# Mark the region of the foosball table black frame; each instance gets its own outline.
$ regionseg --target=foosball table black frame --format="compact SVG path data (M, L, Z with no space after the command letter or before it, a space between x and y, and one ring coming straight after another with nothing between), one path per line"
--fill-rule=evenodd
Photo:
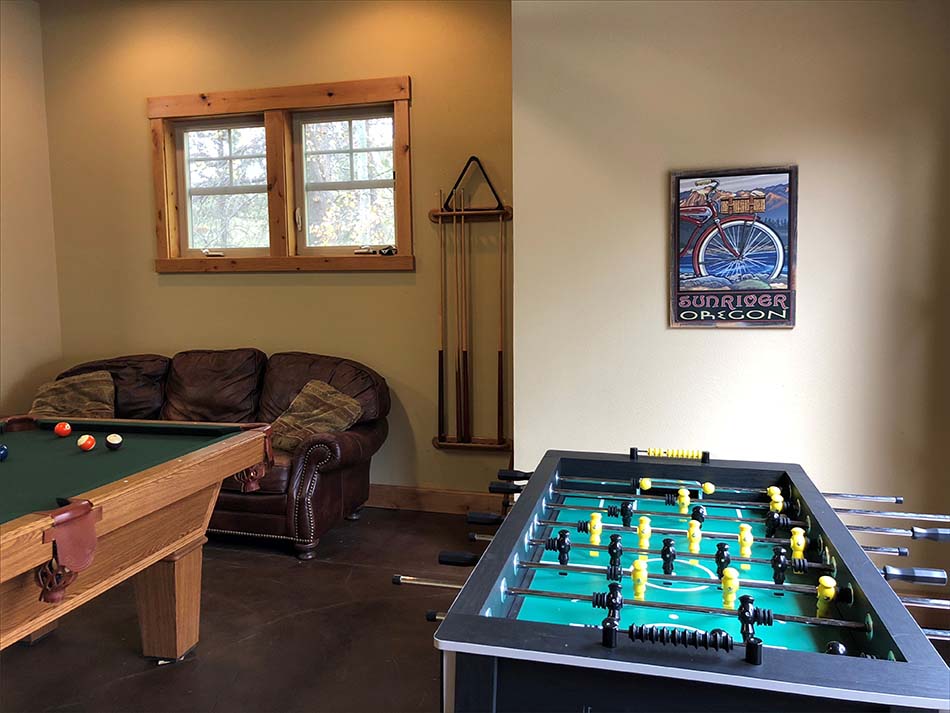
M435 644L442 654L443 710L450 712L560 711L695 710L796 710L823 711L913 709L946 709L950 704L950 672L894 591L799 465L779 463L731 461L690 462L623 455L559 451L548 451L435 633ZM836 563L839 588L851 584L855 602L840 610L846 619L849 608L871 613L875 628L869 644L878 659L770 648L768 628L759 631L766 645L761 666L746 663L742 654L688 649L622 640L617 648L604 648L597 632L580 627L516 620L519 597L502 594L509 587L527 587L534 570L514 567L515 559L540 561L544 548L526 544L529 537L551 537L551 529L535 524L546 518L545 505L563 499L551 491L560 477L581 476L609 479L672 478L714 483L719 487L765 487L779 485L800 501L801 517L808 515ZM897 653L898 661L885 660L888 649Z

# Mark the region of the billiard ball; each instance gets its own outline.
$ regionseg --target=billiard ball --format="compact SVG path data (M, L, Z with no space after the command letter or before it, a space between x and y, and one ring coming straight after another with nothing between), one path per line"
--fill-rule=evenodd
M72 431L71 425L67 422L60 422L55 425L53 430L56 435L60 437L66 437L70 435Z
M9 450L6 445L0 445L0 462L5 461L8 456Z
M105 442L107 449L112 450L117 450L121 447L123 443L123 439L121 435L114 433L107 435Z
M90 451L95 447L96 443L95 439L92 435L84 434L78 438L77 442L77 446L84 451Z

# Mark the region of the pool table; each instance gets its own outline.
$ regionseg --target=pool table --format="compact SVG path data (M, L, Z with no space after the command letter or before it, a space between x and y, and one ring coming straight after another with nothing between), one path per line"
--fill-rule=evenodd
M62 438L52 432L57 420L17 417L0 421L0 443L8 447L8 456L0 465L0 649L53 626L58 618L132 576L145 657L170 660L181 658L197 644L200 608L202 548L209 519L223 479L235 474L263 472L257 466L270 458L269 426L258 424L214 424L153 421L69 419L73 434ZM85 433L94 436L98 444L89 452L77 448L77 438ZM118 450L107 450L104 440L109 433L120 433L124 442Z

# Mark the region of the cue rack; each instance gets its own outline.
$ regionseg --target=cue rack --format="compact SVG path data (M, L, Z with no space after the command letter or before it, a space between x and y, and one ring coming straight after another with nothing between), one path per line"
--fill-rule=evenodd
M513 217L512 207L504 205L478 157L473 155L469 157L448 195L439 192L440 207L429 212L430 221L437 224L440 247L440 300L439 305L440 339L438 355L438 434L432 441L435 448L490 451L511 451L511 440L505 437L505 356L508 267L507 242L507 224ZM474 435L472 426L474 381L473 369L471 259L473 239L471 229L472 223L496 222L498 227L499 301L496 396L497 424L495 437L479 437ZM466 204L466 196L462 183L471 168L478 171L494 199L496 205L489 207L474 207ZM449 435L446 393L448 377L453 371L447 352L449 327L454 328L455 355L453 384L455 393L454 435ZM448 289L453 289L453 314L448 314ZM449 265L447 240L451 240L453 264Z

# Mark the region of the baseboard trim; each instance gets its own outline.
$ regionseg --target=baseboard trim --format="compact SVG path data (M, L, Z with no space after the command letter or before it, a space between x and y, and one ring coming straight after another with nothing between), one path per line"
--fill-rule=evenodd
M464 514L470 511L479 511L501 513L502 496L492 494L467 491L378 484L370 484L369 500L364 505L377 508L455 514Z

